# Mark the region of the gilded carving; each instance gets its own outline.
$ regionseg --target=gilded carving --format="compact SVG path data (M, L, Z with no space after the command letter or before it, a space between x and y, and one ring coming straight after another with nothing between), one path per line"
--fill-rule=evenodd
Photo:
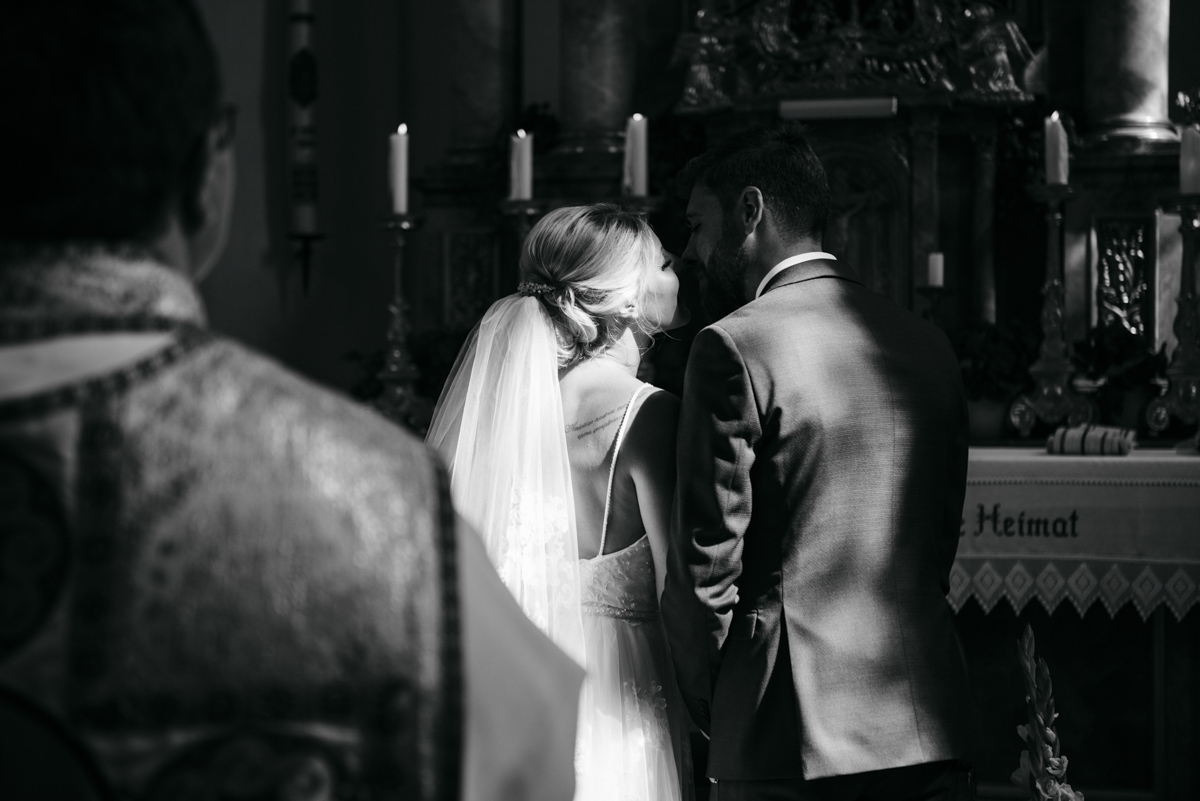
M726 17L706 10L697 14L694 31L682 34L677 47L677 60L688 59L688 75L678 109L696 112L787 97L874 92L901 95L957 95L972 102L994 104L1027 102L1033 98L1021 87L1019 78L1034 56L1017 26L986 2L953 0L758 0L744 4Z
M1142 335L1146 333L1146 315L1143 306L1149 292L1145 247L1150 221L1135 219L1101 219L1095 223L1098 253L1096 298L1098 322L1102 325L1120 325L1132 333Z
M681 35L671 59L672 66L686 61L688 65L682 96L678 104L679 110L715 110L732 106L733 102L726 88L726 81L734 68L736 25L730 18L721 16L709 10L701 9L695 15L695 31Z

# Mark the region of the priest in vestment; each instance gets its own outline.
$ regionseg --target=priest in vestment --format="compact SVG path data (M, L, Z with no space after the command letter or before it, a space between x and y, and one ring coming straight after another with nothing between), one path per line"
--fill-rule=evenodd
M233 195L232 119L220 106L220 81L211 44L191 0L54 0L8 9L0 34L0 89L13 122L0 131L0 168L8 201L0 218L0 760L0 798L392 798L569 799L580 670L529 623L493 571L476 535L453 513L442 468L422 443L365 409L208 330L195 286L223 249Z

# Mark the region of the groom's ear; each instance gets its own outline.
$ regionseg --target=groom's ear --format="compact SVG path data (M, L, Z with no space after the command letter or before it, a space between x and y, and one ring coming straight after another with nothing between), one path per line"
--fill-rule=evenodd
M736 211L738 223L742 226L745 235L753 234L762 223L765 209L763 194L759 188L752 186L743 188L738 198Z

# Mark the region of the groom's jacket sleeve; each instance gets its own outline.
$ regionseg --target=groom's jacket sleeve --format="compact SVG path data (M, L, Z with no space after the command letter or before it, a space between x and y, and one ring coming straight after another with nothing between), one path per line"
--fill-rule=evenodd
M727 333L713 325L698 334L689 357L681 406L677 453L678 477L671 566L664 601L681 688L697 724L706 729L713 686L737 597L737 583L742 571L743 537L751 519L752 499L750 473L755 457L754 447L761 434L760 420L749 376L739 352Z

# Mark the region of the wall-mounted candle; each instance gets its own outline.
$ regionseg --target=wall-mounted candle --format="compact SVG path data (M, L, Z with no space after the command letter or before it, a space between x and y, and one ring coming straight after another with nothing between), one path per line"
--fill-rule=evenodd
M408 213L408 130L406 124L400 124L396 132L390 135L389 166L390 187L391 191L393 213L399 215Z
M927 273L927 284L929 287L940 288L944 285L944 256L942 252L935 251L928 254Z
M632 196L646 196L648 192L648 121L641 113L633 115L628 119L626 129L623 186L623 193Z
M510 200L531 200L533 195L533 134L522 129L510 136Z
M1200 194L1200 128L1194 125L1188 125L1183 128L1181 135L1180 160L1180 192L1184 194Z
M1069 166L1068 143L1066 132L1058 113L1055 112L1044 121L1046 184L1064 185L1068 183L1069 173Z

